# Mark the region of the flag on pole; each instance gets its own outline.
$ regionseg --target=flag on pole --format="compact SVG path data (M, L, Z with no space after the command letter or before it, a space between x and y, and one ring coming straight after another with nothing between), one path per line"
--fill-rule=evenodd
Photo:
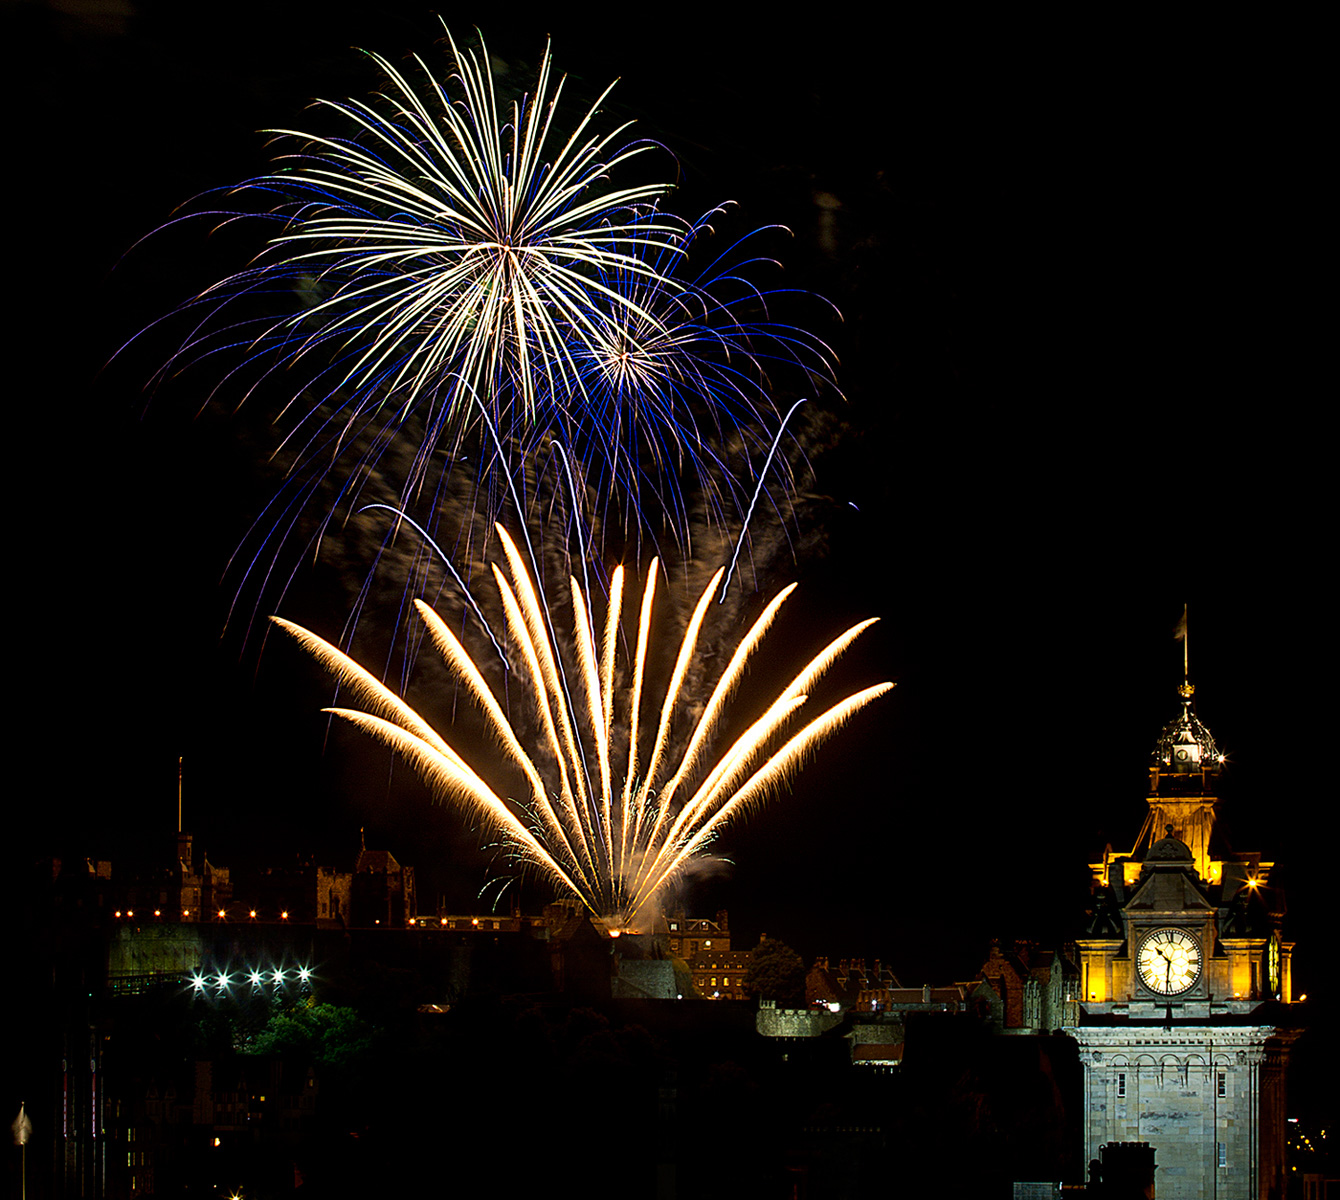
M24 1146L31 1137L32 1129L32 1124L26 1113L24 1105L21 1101L20 1113L12 1125L11 1129L15 1145Z
M1184 603L1184 609L1175 629L1174 636L1174 640L1185 640L1187 635L1187 605Z

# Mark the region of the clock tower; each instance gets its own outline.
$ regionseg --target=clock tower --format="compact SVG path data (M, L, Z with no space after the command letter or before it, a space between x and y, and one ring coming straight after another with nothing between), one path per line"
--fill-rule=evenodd
M1186 681L1179 690L1180 710L1162 731L1152 753L1147 817L1131 852L1117 855L1109 848L1092 868L1092 901L1084 936L1077 940L1081 971L1080 1022L1068 1030L1077 1040L1084 1069L1086 1160L1100 1159L1104 1144L1142 1142L1154 1147L1158 1199L1266 1200L1285 1196L1285 1070L1289 1047L1300 1032L1290 1018L1292 943L1282 940L1283 895L1268 884L1272 864L1254 853L1227 853L1218 848L1214 830L1218 775L1224 759L1193 709L1193 687Z

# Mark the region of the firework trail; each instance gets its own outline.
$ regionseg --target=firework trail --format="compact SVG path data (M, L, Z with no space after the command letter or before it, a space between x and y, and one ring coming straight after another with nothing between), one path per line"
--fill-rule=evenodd
M232 564L246 590L283 593L302 559L315 556L332 521L370 501L395 504L436 535L442 503L464 466L488 526L519 492L523 525L536 521L541 490L528 472L553 442L561 446L582 484L582 506L593 528L636 539L667 530L683 544L698 496L719 524L740 521L778 421L765 373L779 363L795 367L811 389L832 383L833 356L818 338L772 320L767 306L778 294L749 280L769 259L754 250L758 230L698 270L688 257L712 230L707 218L691 225L659 210L667 183L614 183L651 145L622 143L628 125L598 131L607 89L566 134L558 132L561 93L546 47L532 93L505 104L497 94L486 48L462 49L447 35L455 70L441 82L416 55L414 80L374 53L384 84L374 101L317 101L343 129L328 136L274 130L286 147L271 172L238 190L262 198L281 228L254 265L202 293L185 311L204 314L161 376L223 355L250 397L267 379L284 377L287 478ZM783 497L792 485L784 458L775 487ZM227 212L226 220L261 214Z
M648 676L658 564L653 560L640 601L630 682L616 670L624 603L624 570L614 570L604 625L598 629L590 595L570 576L573 625L571 653L564 655L519 550L501 527L497 530L509 569L492 568L532 717L543 733L533 741L544 751L536 761L461 643L432 608L418 600L415 606L453 675L483 714L502 758L525 779L525 800L514 800L488 782L412 708L340 650L295 624L273 618L372 711L328 709L404 753L434 789L472 813L499 835L519 860L579 899L612 930L636 930L646 923L655 898L684 873L727 823L763 802L822 740L893 685L884 683L855 692L797 728L814 685L873 620L855 625L820 651L715 760L708 755L724 715L749 663L795 585L785 588L750 626L698 712L682 754L671 755L672 728L685 703L685 686L723 568L708 581L687 624L664 692L655 704ZM627 743L620 757L614 743Z

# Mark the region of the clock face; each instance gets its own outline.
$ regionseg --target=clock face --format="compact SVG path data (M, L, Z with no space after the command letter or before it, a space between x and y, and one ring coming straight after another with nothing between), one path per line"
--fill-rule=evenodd
M1180 929L1166 928L1151 931L1140 942L1137 958L1137 966L1140 978L1148 989L1161 995L1174 996L1186 992L1195 984L1201 973L1201 952L1198 940L1191 934Z

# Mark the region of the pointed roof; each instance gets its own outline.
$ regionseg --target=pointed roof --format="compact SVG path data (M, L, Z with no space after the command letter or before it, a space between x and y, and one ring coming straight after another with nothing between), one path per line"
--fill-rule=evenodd
M1173 835L1169 825L1167 836L1154 843L1146 854L1139 882L1125 909L1127 914L1146 912L1152 914L1215 910L1217 906L1210 901L1201 886L1195 866L1195 857L1187 844Z

